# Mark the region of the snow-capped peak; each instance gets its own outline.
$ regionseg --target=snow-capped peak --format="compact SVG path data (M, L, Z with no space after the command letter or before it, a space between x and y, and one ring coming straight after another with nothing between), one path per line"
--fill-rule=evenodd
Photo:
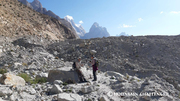
M65 19L72 20L74 20L72 16L67 15L66 17L65 15Z
M80 27L82 25L80 24L75 24L76 27Z
M85 35L85 33L86 33L84 29L81 25L83 23L82 19L81 22L80 20L78 24L75 23L73 17L68 15L63 18L68 21L68 23L69 21L72 26L76 31L76 32L80 37Z

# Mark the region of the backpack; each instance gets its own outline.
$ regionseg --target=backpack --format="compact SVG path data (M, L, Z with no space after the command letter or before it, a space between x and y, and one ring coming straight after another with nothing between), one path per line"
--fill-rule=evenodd
M76 63L74 61L72 65L73 69L77 68L76 67Z
M95 60L95 66L98 67L99 67L99 62L96 58Z

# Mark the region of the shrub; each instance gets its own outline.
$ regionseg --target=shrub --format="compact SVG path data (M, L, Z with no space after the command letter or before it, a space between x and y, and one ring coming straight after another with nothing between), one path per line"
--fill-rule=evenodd
M23 78L27 83L34 84L41 83L39 84L47 82L47 79L45 78L39 78L31 79L31 78L28 74L22 73L17 76L19 76Z
M65 82L64 81L62 85L66 86L67 85L69 84Z
M34 82L35 84L38 83L43 84L41 83L46 83L47 82L47 78L35 78Z
M92 101L90 98L86 101Z
M73 92L72 91L70 88L69 90L67 89L65 90L64 91L64 92L69 93Z
M2 6L1 3L0 6Z
M28 74L24 73L20 73L18 76L22 77L27 83L31 83L31 81L32 81L30 76Z
M72 92L72 90L70 89L67 91Z
M0 69L0 74L2 74L7 73L7 69Z

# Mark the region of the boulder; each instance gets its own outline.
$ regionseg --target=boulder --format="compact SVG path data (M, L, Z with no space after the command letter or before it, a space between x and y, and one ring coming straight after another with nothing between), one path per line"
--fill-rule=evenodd
M14 75L15 74L5 73L0 79L0 83L7 85L17 85L15 86L19 85L24 86L25 85L25 81L22 77Z
M4 86L0 86L0 97L8 95L6 96L9 96L13 93L11 89L8 87ZM1 100L0 99L0 101L1 101Z
M50 70L49 72L47 81L51 83L52 83L56 80L60 80L64 82L69 81L67 80L71 80L75 82L78 82L78 76L76 72L74 71L69 70L71 69L63 69L65 70L61 69L56 69L58 70Z
M92 55L97 53L97 51L93 50L90 51L90 52Z
M15 101L16 99L14 95L12 94L9 99L11 101ZM0 101L1 101L1 100L0 99Z
M63 92L63 91L60 87L60 86L56 84L55 83L50 91L50 94L58 94Z
M107 71L106 74L107 76L111 76L112 77L113 76L117 78L123 78L125 76L117 72L111 71Z
M33 94L32 95L37 93L35 89L31 87L27 87L29 88L26 88L26 92L31 93L29 94Z
M0 49L0 57L2 53L2 49Z
M21 92L20 94L21 98L26 100L27 101L35 101L36 95L31 95L25 92Z
M100 97L99 101L111 101L105 96L101 96L103 97Z
M55 80L53 84L55 84L60 85L64 83L60 80Z
M47 80L48 76L48 73L44 73L43 72L39 73L36 77L37 78L46 78Z
M91 92L95 91L95 86L83 86L81 89L81 91L85 94L91 93Z
M14 64L14 68L18 68L23 65L22 64L22 63L15 62Z
M60 101L82 101L82 99L78 94L68 93L62 93L57 95L57 100Z

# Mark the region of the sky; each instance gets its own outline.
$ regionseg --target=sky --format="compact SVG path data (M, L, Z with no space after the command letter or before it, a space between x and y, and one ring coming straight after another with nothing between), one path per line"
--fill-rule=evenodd
M142 35L176 35L180 34L180 0L39 0L42 4L42 6L48 10L52 11L61 18L63 18L68 15L73 17L75 23L77 24L81 24L87 33L95 21L96 22L100 25L100 26L105 27L111 36L115 36L120 34L121 33L125 33L129 35L139 36ZM34 0L29 0L27 1L31 2Z

